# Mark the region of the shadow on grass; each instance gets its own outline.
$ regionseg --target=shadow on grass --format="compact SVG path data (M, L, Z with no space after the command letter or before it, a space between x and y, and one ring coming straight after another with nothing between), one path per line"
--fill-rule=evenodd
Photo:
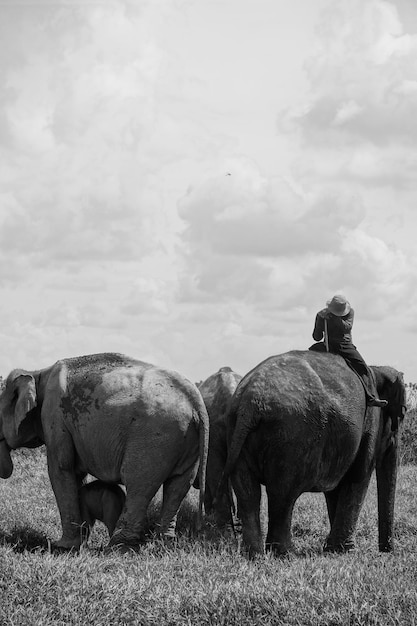
M9 533L0 532L0 544L6 546L11 546L14 551L18 553L37 551L47 552L51 552L50 543L45 534L39 532L33 529L26 527L18 528L16 527Z

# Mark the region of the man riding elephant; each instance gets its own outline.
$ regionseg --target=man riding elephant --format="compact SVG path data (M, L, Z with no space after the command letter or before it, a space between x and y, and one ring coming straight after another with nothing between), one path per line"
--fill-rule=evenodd
M377 396L374 376L361 355L352 341L352 329L354 317L354 311L344 295L337 294L328 302L326 307L317 313L313 333L313 337L317 343L308 348L315 351L327 351L342 356L359 377L364 387L368 406L385 407L388 403Z

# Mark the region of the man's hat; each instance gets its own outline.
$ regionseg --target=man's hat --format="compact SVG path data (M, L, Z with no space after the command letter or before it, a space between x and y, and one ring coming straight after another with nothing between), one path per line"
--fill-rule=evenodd
M327 307L328 311L337 316L343 317L348 314L351 309L350 303L347 300L343 295L338 294L333 296L331 300L327 302Z

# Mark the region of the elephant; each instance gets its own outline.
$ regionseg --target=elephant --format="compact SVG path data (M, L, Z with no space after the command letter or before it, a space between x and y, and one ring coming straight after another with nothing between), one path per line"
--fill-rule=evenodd
M227 454L226 421L227 410L234 392L242 376L233 371L230 367L222 367L218 371L199 384L198 388L202 396L208 412L210 427L209 447L206 476L205 503L205 510L207 514L213 511L217 526L221 529L230 523L232 513L230 505L230 497L228 492L221 494L217 491L225 466Z
M126 501L107 548L123 551L136 547L143 539L148 505L162 484L163 496L158 533L164 538L174 539L177 513L198 472L200 477L199 526L203 515L205 475L208 451L209 424L207 410L196 386L178 373L117 353L104 353L61 359L51 366L37 371L13 370L9 375L0 398L0 476L7 479L13 469L10 450L46 444L48 472L61 518L62 536L53 546L57 550L77 550L82 542L80 529L82 522L78 492L86 475L91 475L106 483L125 485Z
M94 480L81 486L79 490L80 511L82 523L86 529L86 538L87 540L96 520L102 521L105 525L111 537L124 507L126 499L125 493L119 485L115 484L108 484L98 480Z
M228 455L222 483L230 475L242 524L242 544L251 558L264 553L265 547L278 555L291 550L291 526L293 507L298 497L305 492L324 492L330 524L330 532L324 546L325 551L341 552L353 549L355 528L373 470L377 470L379 550L387 551L393 550L394 505L399 447L399 428L406 411L405 388L402 373L388 366L372 367L380 397L389 401L386 408L367 407L364 390L359 378L339 355L297 350L267 358L248 373L240 382L233 397L227 419ZM265 485L268 503L268 527L265 546L261 533L260 514L261 485Z

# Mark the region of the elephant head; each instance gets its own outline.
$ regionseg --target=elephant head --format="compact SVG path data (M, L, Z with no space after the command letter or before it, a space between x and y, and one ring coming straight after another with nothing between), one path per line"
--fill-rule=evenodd
M388 406L383 410L384 419L391 421L391 431L396 433L403 420L406 412L406 392L403 377L403 373L398 371L393 368L386 366L373 366L372 369L375 375L378 391L381 397L388 400Z
M33 447L40 446L43 442L39 435L39 420L36 420L37 411L37 392L35 376L31 373L21 370L13 370L7 379L5 387L0 397L0 477L7 478L12 474L13 466L10 450L23 446Z

